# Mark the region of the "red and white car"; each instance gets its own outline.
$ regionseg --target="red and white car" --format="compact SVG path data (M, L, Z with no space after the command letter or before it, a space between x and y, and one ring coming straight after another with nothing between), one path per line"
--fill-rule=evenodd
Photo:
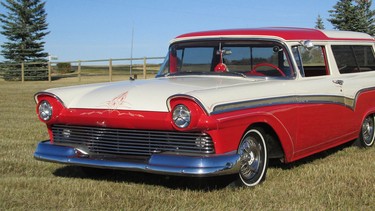
M257 28L198 32L181 35L171 41L167 57L155 79L115 82L51 89L36 94L37 110L40 120L46 123L51 140L39 142L34 157L39 160L97 168L120 169L170 175L194 176L198 177L237 174L236 184L254 187L265 179L269 159L278 159L288 163L353 140L361 146L370 148L374 144L375 76L374 38L364 33L320 30L300 28Z

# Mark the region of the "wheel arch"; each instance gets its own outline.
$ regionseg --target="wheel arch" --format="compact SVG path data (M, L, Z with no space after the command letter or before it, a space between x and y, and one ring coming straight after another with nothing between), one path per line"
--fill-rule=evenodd
M234 115L222 117L218 119L219 124L219 128L233 128L238 134L239 139L235 147L238 148L240 143L240 137L243 137L246 133L249 130L253 127L259 127L263 128L270 134L271 134L274 140L272 140L270 146L266 146L272 150L268 151L275 157L280 157L282 151L285 162L289 162L293 160L294 150L293 136L294 124L285 125L281 120L271 113L265 112L257 113L249 112L244 115Z
M373 89L365 89L358 92L355 98L354 103L354 111L360 114L360 118L359 126L361 126L361 124L367 116L372 115L374 115L375 117L375 101L373 101L373 97L375 96L375 88L371 88Z
M267 135L265 138L266 143L267 145L268 157L271 158L285 158L285 153L281 143L279 137L273 128L268 124L264 122L256 122L258 123L254 123L249 126L246 131L250 130L252 128L261 128L265 131Z
M375 133L374 129L375 115L373 112L368 112L364 117L361 122L361 127L359 135L359 137L355 140L354 145L363 148L371 147L374 145ZM370 120L366 120L369 118L370 118ZM370 136L370 137L368 136L369 134Z
M369 116L373 116L374 118L375 114L375 108L371 108L373 109L370 109L363 113L361 117L360 122L361 123Z

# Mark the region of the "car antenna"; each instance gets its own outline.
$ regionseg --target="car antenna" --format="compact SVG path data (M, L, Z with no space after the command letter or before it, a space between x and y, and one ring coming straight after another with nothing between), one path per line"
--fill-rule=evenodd
M131 45L131 50L130 55L131 53L130 58L131 56L130 61L130 78L128 78L132 81L136 80L135 79L132 74L132 69L133 55L133 51L134 35L134 22L133 24L132 30Z

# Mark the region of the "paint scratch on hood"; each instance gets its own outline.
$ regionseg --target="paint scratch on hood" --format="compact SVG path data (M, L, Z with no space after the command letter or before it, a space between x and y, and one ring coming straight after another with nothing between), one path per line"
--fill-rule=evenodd
M114 98L106 103L109 109L116 109L120 107L121 106L128 107L128 109L130 105L127 101L126 103L127 94L128 96L128 91L127 91L123 93ZM124 105L124 104L128 104L129 106Z

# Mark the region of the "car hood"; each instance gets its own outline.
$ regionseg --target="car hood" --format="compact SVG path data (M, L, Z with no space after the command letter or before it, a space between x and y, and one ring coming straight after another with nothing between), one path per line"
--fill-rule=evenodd
M136 110L168 112L167 101L169 97L180 94L190 96L198 100L205 110L210 113L216 105L235 102L251 98L255 94L259 95L261 93L252 91L251 87L255 84L262 84L269 81L259 78L224 77L222 76L181 76L177 77L169 77L144 80L128 81L107 83L84 85L50 89L45 91L58 97L67 108L102 109ZM282 83L281 80L276 83Z

